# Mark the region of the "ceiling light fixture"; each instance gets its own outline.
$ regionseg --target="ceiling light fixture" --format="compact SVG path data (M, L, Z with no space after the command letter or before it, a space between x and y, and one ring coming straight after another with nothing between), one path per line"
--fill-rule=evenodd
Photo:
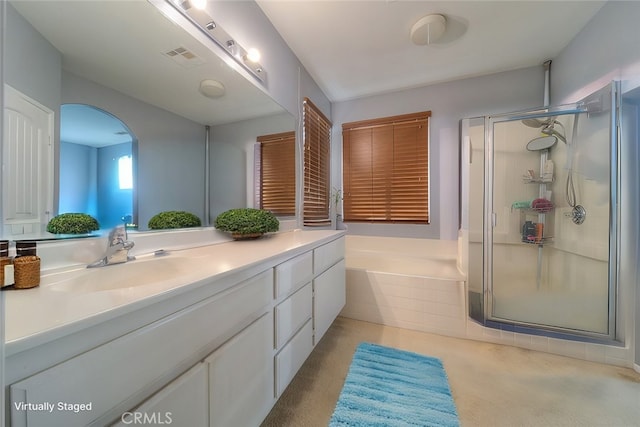
M446 29L446 19L443 15L437 14L432 14L424 17L417 21L413 26L410 33L412 42L417 45L429 45L439 40L443 35Z
M224 85L220 82L216 80L207 79L200 82L200 92L205 96L211 98L219 98L225 94L225 89Z

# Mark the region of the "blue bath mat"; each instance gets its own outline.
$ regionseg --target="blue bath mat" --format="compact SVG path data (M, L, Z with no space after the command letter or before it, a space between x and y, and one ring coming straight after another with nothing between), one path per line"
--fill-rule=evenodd
M329 424L330 427L348 426L357 427L416 426L459 426L456 408L452 398L446 374L441 361L436 358L368 343L362 343L357 348L337 404Z

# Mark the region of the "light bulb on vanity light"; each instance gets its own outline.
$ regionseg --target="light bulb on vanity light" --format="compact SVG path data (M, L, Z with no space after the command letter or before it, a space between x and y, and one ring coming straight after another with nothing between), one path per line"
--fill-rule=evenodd
M204 10L205 9L207 4L207 0L190 0L190 1L195 8L200 10Z
M260 60L261 56L260 52L258 49L254 48L250 48L247 52L246 57L249 61L256 63Z

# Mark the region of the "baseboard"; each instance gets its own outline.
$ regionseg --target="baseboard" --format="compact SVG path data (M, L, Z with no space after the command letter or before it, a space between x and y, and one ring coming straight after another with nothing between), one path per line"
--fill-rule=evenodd
M640 373L640 365L636 363L634 363L633 367L636 372Z

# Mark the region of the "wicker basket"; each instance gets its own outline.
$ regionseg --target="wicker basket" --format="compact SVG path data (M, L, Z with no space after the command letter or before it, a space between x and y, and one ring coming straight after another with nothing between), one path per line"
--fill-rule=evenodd
M14 273L15 289L25 289L39 286L40 282L40 257L33 255L17 257L14 260Z

